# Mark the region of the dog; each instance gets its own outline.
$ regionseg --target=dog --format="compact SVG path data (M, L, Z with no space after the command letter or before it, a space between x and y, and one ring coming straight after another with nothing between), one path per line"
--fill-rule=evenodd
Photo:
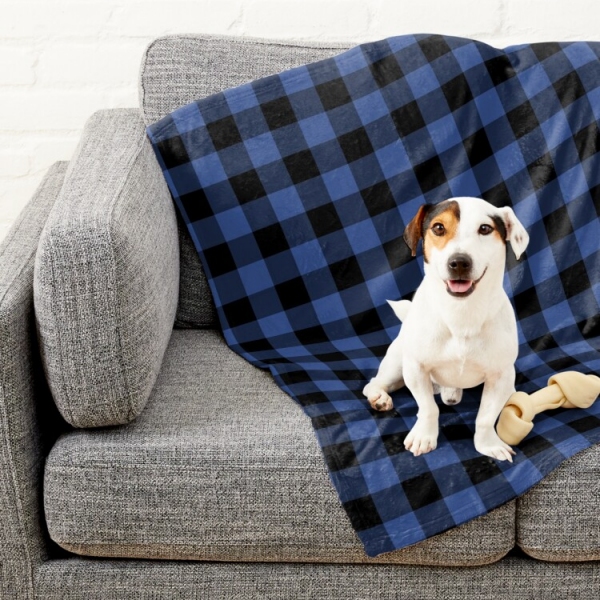
M416 400L418 407L417 420L405 439L404 446L416 456L430 452L437 447L439 410L433 395L439 392L446 406L460 403L463 389L484 385L475 425L474 446L479 453L500 460L512 461L513 449L499 438L494 427L499 414L514 390L515 374L514 364L518 353L518 341L515 314L502 286L508 242L518 260L529 243L529 235L510 207L498 208L481 199L469 197L456 197L434 204L423 204L402 235L414 257L421 239L423 244L424 278L415 293L412 301L389 302L402 324L399 334L389 347L375 377L365 386L363 392L373 409L384 411L394 408L390 393L406 385Z

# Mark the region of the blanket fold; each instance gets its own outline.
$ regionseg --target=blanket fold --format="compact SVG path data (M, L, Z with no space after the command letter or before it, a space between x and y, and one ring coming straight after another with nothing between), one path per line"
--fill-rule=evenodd
M394 394L394 411L373 412L360 392L377 367L400 324L386 300L409 298L422 279L422 257L413 258L401 235L422 202L438 202L453 196L478 196L498 206L511 205L531 236L530 247L518 264L509 253L504 284L517 312L520 347L517 386L523 392L535 392L553 374L566 368L584 373L600 372L600 134L600 43L527 44L500 50L472 40L443 36L400 36L359 46L335 57L259 80L186 105L147 129L171 191L201 257L228 345L258 367L270 370L280 387L299 403L311 419L337 492L367 553L372 556L410 545L481 515L525 492L566 458L600 440L600 404L539 415L511 465L482 456L472 446L480 389L469 390L458 407L441 406L438 449L416 459L402 444L416 417L416 404L405 389Z

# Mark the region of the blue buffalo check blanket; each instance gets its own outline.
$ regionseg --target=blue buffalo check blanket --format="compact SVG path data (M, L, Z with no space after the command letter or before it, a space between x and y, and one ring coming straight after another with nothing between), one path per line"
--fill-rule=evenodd
M522 494L568 457L600 440L600 401L588 409L558 410L537 416L532 433L519 445L513 465L479 455L473 447L474 424L481 388L470 390L458 407L441 406L438 449L419 458L404 450L403 440L416 419L416 405L406 388L394 394L394 411L374 412L360 392L401 327L385 299L410 298L422 278L422 257L413 260L401 234L423 202L435 203L453 196L479 196L498 206L511 205L532 237L524 259L517 263L509 251L504 285L517 313L520 349L517 365L517 388L528 393L546 385L547 377L563 369L600 372L600 43L549 43L515 46L501 50L468 39L412 34L361 45L337 56L234 88L184 106L147 129L173 196L202 259L226 339L231 348L258 367L270 370L278 384L303 407L312 422L333 482L353 526L370 556L407 546L472 519Z

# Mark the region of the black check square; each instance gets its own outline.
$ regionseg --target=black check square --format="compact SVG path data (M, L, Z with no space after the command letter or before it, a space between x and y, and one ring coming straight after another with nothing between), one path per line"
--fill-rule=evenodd
M392 189L387 181L384 180L373 185L363 189L360 192L370 216L374 217L378 215L397 208L397 203L393 195Z
M462 461L463 467L474 485L477 485L485 482L501 474L502 472L495 461L487 457L483 456L469 460Z
M314 325L312 326L295 330L295 335L302 345L309 345L318 343L322 342L328 338L327 333L322 325Z
M319 176L320 172L317 164L310 150L303 150L301 151L283 158L284 163L294 184L298 184L308 180Z
M597 122L595 121L578 131L573 137L573 140L577 149L580 161L582 162L600 152L600 133Z
M364 283L365 280L361 270L359 262L355 256L351 256L336 262L329 265L329 269L336 285L338 290L342 291Z
M358 532L373 528L383 523L379 514L376 506L372 498L368 496L348 501L344 503L344 507L349 517L354 529Z
M374 152L372 144L364 127L358 129L339 136L338 141L340 145L348 163L350 163L360 159Z
M266 191L256 170L252 169L252 170L230 177L229 182L240 204L252 201L267 195Z
M242 143L242 138L233 116L228 116L213 122L206 125L207 130L215 148L218 151L240 143Z
M530 46L540 62L562 51L562 47L559 43L551 42L533 44Z
M310 302L311 298L304 283L303 278L298 277L275 285L275 289L278 295L282 305L285 310L306 304Z
M463 140L463 144L469 158L469 162L473 167L493 156L493 150L490 144L488 137L484 128L480 128L473 134L467 137Z
M222 243L205 249L204 254L208 262L211 276L216 278L222 275L236 270L237 266L229 245L226 243Z
M585 89L576 71L572 71L558 80L554 82L553 86L560 100L562 106L565 108L581 97L585 95Z
M392 456L406 451L404 444L407 435L407 431L402 433L398 433L382 435L381 438L385 448L389 455Z
M212 217L214 213L203 189L199 189L180 196L180 201L186 213L188 219L192 222L202 220L202 219Z
M462 107L474 99L473 93L472 93L467 79L465 75L461 73L446 83L442 85L442 91L445 97L451 112L455 111Z
M515 76L515 71L508 57L503 55L488 59L485 62L485 66L494 86L498 87Z
M423 53L427 58L429 62L432 62L451 51L451 48L442 35L434 35L432 36L428 36L424 39L418 41L418 43Z
M161 141L157 143L157 149L167 169L172 169L185 164L189 164L190 159L182 139L180 135L175 136Z
M571 298L586 290L590 287L589 277L583 259L564 269L560 274L560 278L567 298Z
M546 152L545 154L535 161L527 166L528 171L534 188L536 191L544 187L551 181L555 180L557 177L556 169L550 152Z
M270 130L274 130L291 124L296 122L296 117L289 99L286 96L267 102L261 105L261 109Z
M376 61L375 61L369 65L372 75L379 87L382 88L402 78L404 74L394 55L392 54Z
M306 212L317 238L321 238L329 234L343 229L343 225L340 219L337 211L335 205L331 204L325 204L310 210Z
M447 179L439 156L435 155L429 159L413 167L415 175L424 194L431 191L447 182Z
M443 497L432 473L426 471L425 473L409 479L402 482L402 487L413 510L418 510L443 499Z
M518 139L526 135L538 127L539 125L536 115L529 101L524 102L507 113L506 116L510 123L513 132L516 139Z
M564 204L543 218L543 220L549 242L552 244L572 234L574 230L570 219L567 207Z
M256 320L256 316L252 305L249 299L244 297L234 301L223 305L223 310L229 327L233 328L250 323Z
M357 456L352 442L350 441L323 447L323 451L327 464L331 471L336 471L358 466L360 463Z
M426 125L416 100L414 100L392 111L390 115L398 132L401 137L405 137L418 130L423 128Z
M345 84L343 78L339 78L314 86L319 96L324 109L327 111L340 107L351 102L351 97Z
M254 238L259 249L263 257L267 258L276 254L289 250L289 245L284 231L282 227L279 223L275 223L266 227L259 229L254 232Z

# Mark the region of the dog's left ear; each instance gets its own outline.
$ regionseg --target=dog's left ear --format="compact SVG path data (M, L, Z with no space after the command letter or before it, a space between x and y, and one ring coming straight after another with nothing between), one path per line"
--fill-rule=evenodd
M503 207L499 209L506 228L506 241L509 241L517 260L519 259L529 243L529 235L520 221L519 221L511 207Z
M428 213L434 205L428 204L423 204L419 209L415 216L406 227L403 236L404 240L411 250L412 257L416 256L416 251L418 246L419 240L423 238L423 221Z

